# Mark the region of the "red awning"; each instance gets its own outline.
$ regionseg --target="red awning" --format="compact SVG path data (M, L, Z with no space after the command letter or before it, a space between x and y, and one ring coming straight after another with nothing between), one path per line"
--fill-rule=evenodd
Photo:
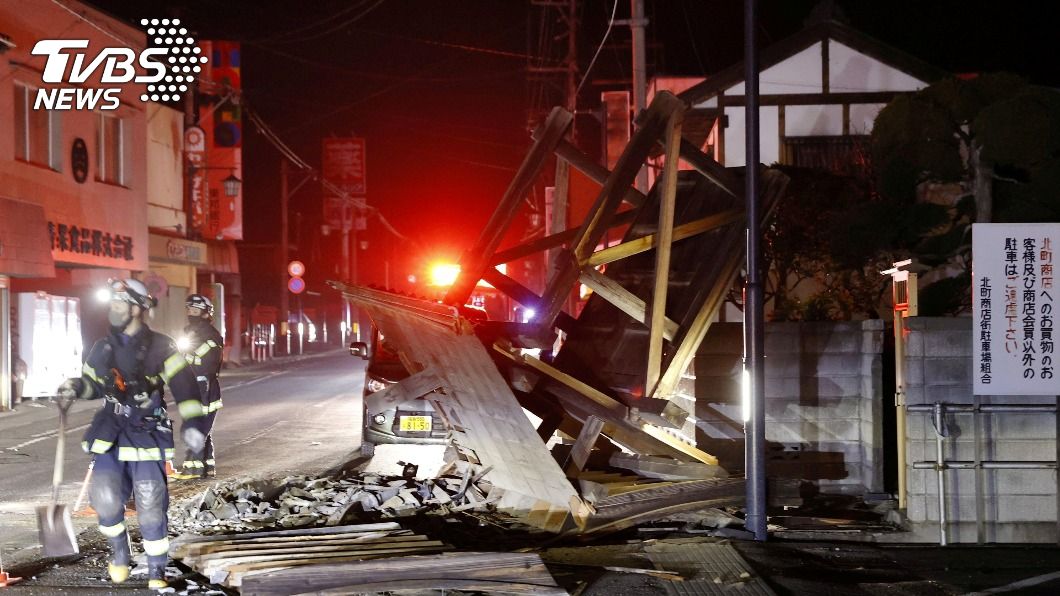
M0 274L16 277L35 278L49 278L55 276L55 269L46 217L42 206L0 197Z

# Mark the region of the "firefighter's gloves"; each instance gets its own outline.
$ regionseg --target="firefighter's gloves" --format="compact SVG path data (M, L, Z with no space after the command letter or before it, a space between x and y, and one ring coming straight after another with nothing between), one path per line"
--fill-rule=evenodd
M138 407L142 409L148 409L152 408L151 394L145 391L133 395L133 399L134 399Z
M201 431L195 428L185 428L182 432L182 437L186 447L191 451L200 454L205 447L206 437Z
M91 392L85 382L80 378L69 378L60 385L57 391L57 395L62 399L67 400L77 398L88 398Z

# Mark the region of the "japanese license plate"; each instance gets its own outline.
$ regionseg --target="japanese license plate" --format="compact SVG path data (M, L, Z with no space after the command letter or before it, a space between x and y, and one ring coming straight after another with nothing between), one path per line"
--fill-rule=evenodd
M399 430L406 432L430 432L432 429L432 418L429 416L400 416L399 423Z

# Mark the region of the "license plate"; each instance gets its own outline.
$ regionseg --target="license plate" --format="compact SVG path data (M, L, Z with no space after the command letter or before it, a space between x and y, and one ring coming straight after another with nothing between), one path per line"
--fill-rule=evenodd
M406 432L430 432L432 429L432 418L429 416L400 416L399 423L399 430Z

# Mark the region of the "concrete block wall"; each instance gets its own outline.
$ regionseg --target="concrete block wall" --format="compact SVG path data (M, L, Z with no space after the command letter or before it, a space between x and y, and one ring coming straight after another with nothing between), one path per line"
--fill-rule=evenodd
M881 429L883 321L854 322L772 323L765 325L767 472L772 481L797 481L800 493L857 494L883 491L883 441ZM719 457L724 468L739 474L744 468L744 443L740 387L743 344L741 323L714 323L695 357L695 400L693 406L697 443L703 449Z
M981 505L976 508L975 470L947 470L944 474L949 541L954 542L977 542L977 509L983 511L985 538L988 542L1052 543L1060 540L1057 521L1057 472L1053 470L983 470ZM968 318L914 318L907 319L906 392L908 405L937 403L973 404L972 323ZM996 413L980 415L980 455L983 460L1055 461L1057 456L1057 421L1053 414ZM921 540L937 540L939 518L937 476L936 471L912 469L913 462L936 460L936 434L929 414L909 413L907 427L907 514L911 527ZM949 460L974 460L976 444L974 418L969 414L950 414L945 421L950 437L945 438L943 456ZM980 396L981 404L1056 404L1056 396Z

